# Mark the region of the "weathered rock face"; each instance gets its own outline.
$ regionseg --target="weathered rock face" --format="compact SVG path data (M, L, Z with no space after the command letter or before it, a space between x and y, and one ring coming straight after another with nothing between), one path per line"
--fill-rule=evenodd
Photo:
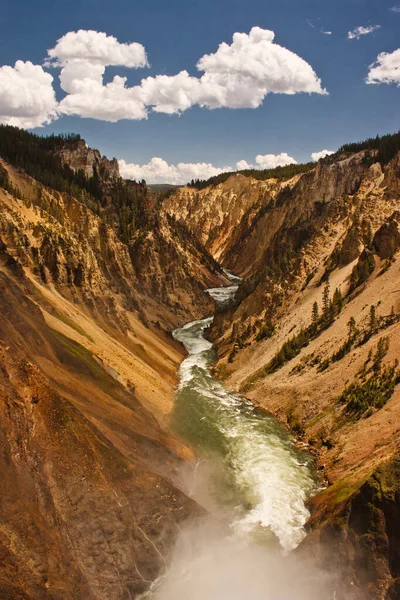
M396 212L392 216L389 222L383 224L375 234L373 242L373 246L378 256L382 259L392 259L400 247L400 213Z
M183 221L188 228L192 230L199 240L217 260L225 264L231 263L232 250L240 240L245 230L250 226L261 207L271 201L281 189L281 184L275 180L260 181L235 173L226 182L200 191L189 187L180 188L164 201L164 209L178 220Z
M394 487L384 492L386 477L378 469L397 453L400 442L400 376L395 365L400 353L400 276L398 211L400 207L399 157L394 158L383 170L378 163L370 166L363 153L337 156L319 163L314 170L282 184L267 198L241 208L235 207L237 218L229 223L235 233L235 242L225 254L223 203L220 185L200 192L190 191L193 205L187 214L197 235L209 226L202 220L212 210L195 204L211 205L215 214L223 214L213 223L214 233L213 252L221 252L225 266L244 277L235 306L215 317L210 336L217 346L218 360L216 371L231 389L245 394L256 404L272 412L313 448L331 486L314 501L315 514L311 521L309 542L303 543L305 551L314 553L324 567L342 574L336 588L336 598L399 598L396 532L400 526L398 487L400 477L397 466L393 473ZM376 389L368 412L352 413L341 396L351 383L353 406L364 396L380 351L385 346L382 369L395 369L389 396L377 407L372 404L380 391ZM330 284L326 306L327 321L318 333L306 336L305 332L323 310L325 282ZM335 289L338 311L332 319L328 314ZM169 209L180 214L179 202L172 196ZM241 217L248 210L249 219Z
M316 275L319 271L319 281L337 266L338 261L342 267L358 257L363 247L365 223L379 225L391 214L394 205L386 201L382 184L383 174L374 166L368 169L363 160L363 153L329 164L321 163L312 171L298 177L283 189L271 203L260 209L249 227L232 250L227 266L235 272L250 276L248 281L243 284L241 292L243 300L234 312L225 317L221 316L215 321L213 339L220 339L220 355L231 352L236 343L240 349L260 334L262 324L283 313L294 291L298 292L312 280L317 283ZM380 210L370 211L375 193L381 197ZM361 201L367 193L366 202Z
M161 568L176 531L176 523L199 510L170 481L179 464L180 445L162 431L152 415L142 406L137 397L105 372L92 355L81 346L46 325L40 309L28 299L30 284L23 279L17 283L0 271L0 388L1 446L0 471L3 484L0 505L0 597L5 598L72 600L86 599L127 600L145 589Z
M112 321L122 329L126 328L123 313L124 309L136 310L143 319L146 312L147 319L159 322L168 329L213 312L213 303L203 289L226 282L219 267L194 239L166 216L159 215L151 231L139 232L130 247L120 242L113 228L105 223L84 205L68 195L46 189L27 177L19 174L8 164L7 169L11 180L24 194L25 202L5 195L2 205L0 234L11 255L47 284L53 283L70 299L78 295L89 309L96 311L107 321Z
M359 223L355 223L354 226L350 227L343 239L337 246L332 257L334 265L343 267L349 264L358 258L363 247L363 242L364 238L362 228Z
M226 281L216 264L192 236L167 215L159 215L152 230L141 231L129 247L120 241L114 229L73 197L46 188L4 162L9 191L0 188L0 441L1 445L0 476L5 488L0 500L0 598L34 600L130 600L147 588L161 570L182 520L201 511L176 485L175 480L183 460L193 460L192 452L168 431L168 418L177 381L176 373L184 351L170 336L168 329L213 312L213 303L203 289Z
M400 458L396 456L376 470L357 490L338 485L334 486L315 497L312 502L314 513L308 525L309 534L298 551L307 555L313 554L318 564L326 571L341 574L341 580L337 581L337 597L369 598L384 600L394 600L400 598L400 556L399 552L400 492Z
M318 229L323 214L333 202L353 194L358 190L362 178L368 173L375 172L375 164L369 172L363 161L364 153L355 156L345 157L330 164L319 163L312 171L283 182L275 180L260 181L237 174L221 184L198 191L192 188L181 188L166 200L165 209L177 219L181 218L213 255L224 265L243 277L249 277L261 270L267 259L266 253L271 251L271 244L276 243L276 253L282 255L285 251L284 245L289 241L281 238L284 233L295 244L301 244L308 235L311 223Z
M115 157L111 161L104 156L102 157L100 153L97 149L93 149L87 146L85 140L79 140L73 145L65 145L60 148L58 152L63 164L66 164L76 171L82 170L87 177L93 177L95 169L102 180L114 180L120 177L118 161Z

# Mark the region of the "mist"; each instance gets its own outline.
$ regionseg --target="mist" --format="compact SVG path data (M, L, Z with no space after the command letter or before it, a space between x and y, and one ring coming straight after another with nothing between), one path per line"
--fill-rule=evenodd
M174 430L195 449L200 459L194 467L187 465L182 470L178 485L205 510L206 516L189 523L180 531L166 570L140 598L150 600L327 600L332 596L332 587L327 576L293 552L305 536L305 524L310 515L306 505L308 498L321 488L311 457L297 449L291 436L272 416L257 410L248 400L229 391L212 377L209 368L215 359L211 343L204 338L204 332L213 319L209 318L187 324L174 332L174 337L184 344L189 354L179 369L180 382L176 397L172 420ZM238 285L208 291L220 303L234 296Z
M332 598L332 589L327 575L319 571L305 560L291 554L284 556L278 542L255 539L232 534L229 529L216 521L210 516L187 525L180 533L166 573L159 578L148 592L142 596L143 600L306 600L321 600Z

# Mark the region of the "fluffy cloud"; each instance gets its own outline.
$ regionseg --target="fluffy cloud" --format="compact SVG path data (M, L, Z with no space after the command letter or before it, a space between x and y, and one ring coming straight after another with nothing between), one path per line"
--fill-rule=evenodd
M184 184L194 179L206 179L224 172L233 170L230 166L218 168L208 163L179 163L176 165L169 165L163 158L154 157L146 165L139 165L132 163L127 163L123 160L119 160L119 166L122 177L139 180L145 179L147 183L159 183Z
M128 163L124 160L119 160L119 166L122 177L139 180L145 179L147 183L159 183L184 184L194 179L206 179L224 172L232 172L232 166L216 167L209 163L179 163L176 165L169 165L164 159L157 157L153 157L147 164L139 165L132 163ZM256 165L252 165L243 160L237 162L236 165L237 170L255 169L269 169L290 164L297 164L295 159L291 157L286 153L282 153L278 155L269 154L267 155L257 155L256 160Z
M84 60L88 63L96 65L109 66L123 66L131 68L135 68L148 66L148 61L144 47L140 44L135 42L131 43L120 43L116 38L105 33L91 30L80 30L76 32L69 32L60 38L57 42L56 46L48 51L48 59L47 64L63 66Z
M199 79L190 76L187 71L182 71L175 76L160 75L142 80L140 87L140 91L143 101L147 106L151 106L155 112L170 114L178 113L186 110L196 103L201 85Z
M60 102L59 112L113 121L121 119L145 119L149 110L169 114L180 113L195 105L212 109L224 107L231 108L257 108L268 93L294 94L299 92L326 94L320 80L310 65L298 55L274 42L274 32L255 27L248 33L234 33L232 44L222 43L215 53L205 55L197 62L197 69L203 74L198 77L190 76L186 70L174 75L159 75L143 79L139 85L128 87L125 78L116 76L111 83L104 85L103 78L106 66L144 67L148 64L145 49L139 44L121 44L114 38L103 33L92 31L69 32L59 40L54 48L48 51L48 64L61 67L60 80L61 88L69 94Z
M236 163L237 170L244 170L251 169L254 167L245 161L247 160L241 160Z
M34 65L30 62L25 62L18 60L14 67L8 66L0 67L0 122L6 124L27 128L39 127L49 122L56 117L57 102L52 85L53 78L50 74L45 72L41 66Z
M123 119L146 119L150 110L168 114L180 113L195 105L211 109L222 108L258 108L268 93L294 94L299 93L326 94L317 75L309 64L296 54L274 42L274 32L254 26L249 33L234 33L231 44L221 43L215 53L205 55L197 62L198 76L191 76L186 70L171 76L161 75L145 78L137 85L129 88L126 77L116 75L110 83L104 84L105 68L110 67L141 68L149 66L145 49L140 43L121 43L114 37L102 32L87 30L68 32L50 49L44 67L60 68L59 80L65 97L57 104L52 84L53 78L39 66L18 61L14 67L0 67L0 118L2 122L12 123L25 127L37 127L49 122L61 114L74 115L114 122Z
M266 169L270 169L275 168L279 166L285 166L291 164L297 164L297 161L286 153L282 153L278 155L269 154L265 155L256 155L256 162L259 168Z
M385 83L389 84L394 83L400 86L400 48L391 53L386 53L384 52L378 55L376 62L370 66L369 72L367 78L367 84L374 84Z
M334 151L328 150L327 149L317 152L313 152L311 155L311 157L313 161L317 162L321 159L329 155L335 154L334 153Z
M115 76L111 82L105 85L93 79L87 78L81 81L74 80L74 92L67 95L60 103L58 109L60 113L98 119L106 121L115 122L121 119L142 119L147 118L147 110L142 100L140 91L137 87L129 88L126 87L126 78Z
M357 27L353 30L348 32L348 39L355 39L359 40L361 36L370 34L380 28L380 25L373 25L371 26L366 27L360 26Z
M396 13L400 13L400 7L398 4L397 6L393 6L388 9L391 10L391 11Z
M89 30L80 30L76 32L69 32L59 39L54 48L48 50L47 66L61 67L60 78L60 86L68 95L61 101L58 109L60 113L94 118L113 122L123 119L142 119L147 117L147 111L143 102L139 88L126 88L126 78L115 76L111 82L105 85L103 83L105 68L109 66L122 66L130 68L137 68L149 66L145 49L140 43L120 43L116 38L105 33Z
M221 106L227 106L231 108L254 108L260 105L265 96L269 93L295 94L300 92L315 93L326 93L321 86L321 82L309 64L296 54L285 48L274 43L274 32L257 27L253 27L249 34L241 33L234 33L232 45L221 43L216 53L202 56L196 67L205 74L200 79L201 85L200 96L197 100L199 104L214 108Z
M297 161L286 153L282 153L278 155L271 154L263 155L256 155L256 165L252 165L243 160L236 163L237 170L256 169L271 169L275 168L279 166L285 166L291 164L297 164Z

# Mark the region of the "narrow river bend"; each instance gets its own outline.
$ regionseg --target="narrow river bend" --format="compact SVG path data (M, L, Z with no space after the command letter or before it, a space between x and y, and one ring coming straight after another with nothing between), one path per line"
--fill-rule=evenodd
M174 337L185 346L188 356L181 365L179 373L180 380L172 418L174 430L194 448L199 458L198 463L186 482L189 492L224 524L224 532L216 531L215 522L210 527L204 524L183 532L170 568L144 597L165 600L223 599L298 598L287 588L285 555L299 544L305 535L304 525L309 515L305 502L318 490L318 480L311 456L297 449L293 439L282 425L273 417L255 408L250 401L229 391L211 375L210 368L215 360L215 354L211 343L205 339L204 333L212 321L212 317L187 324L174 332ZM227 272L233 284L229 287L207 290L218 304L226 303L237 291L239 279ZM253 573L256 564L264 571L262 577ZM285 581L278 584L278 571ZM271 577L277 587L271 592ZM307 589L307 599L314 594ZM270 570L268 581L262 581ZM236 560L240 561L239 570L235 565Z

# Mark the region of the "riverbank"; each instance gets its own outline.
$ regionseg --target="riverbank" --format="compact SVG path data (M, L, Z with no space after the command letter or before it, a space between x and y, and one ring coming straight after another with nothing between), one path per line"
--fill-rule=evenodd
M181 532L167 568L153 584L143 598L154 600L216 598L227 597L242 600L245 588L251 600L275 599L277 594L292 594L286 575L289 570L303 598L328 599L323 574L304 562L301 574L296 559L287 557L306 536L305 525L310 516L306 503L322 486L310 455L297 447L292 436L273 416L257 408L247 399L229 391L212 376L210 367L216 359L214 349L204 335L213 317L189 323L174 331L174 338L184 345L188 355L179 368L179 384L171 417L172 430L197 453L198 459L195 468L185 475L184 490L207 510L208 516L188 523ZM238 287L237 280L232 286L207 290L220 307L233 299ZM264 564L263 575L254 566ZM235 566L240 556L240 569Z

